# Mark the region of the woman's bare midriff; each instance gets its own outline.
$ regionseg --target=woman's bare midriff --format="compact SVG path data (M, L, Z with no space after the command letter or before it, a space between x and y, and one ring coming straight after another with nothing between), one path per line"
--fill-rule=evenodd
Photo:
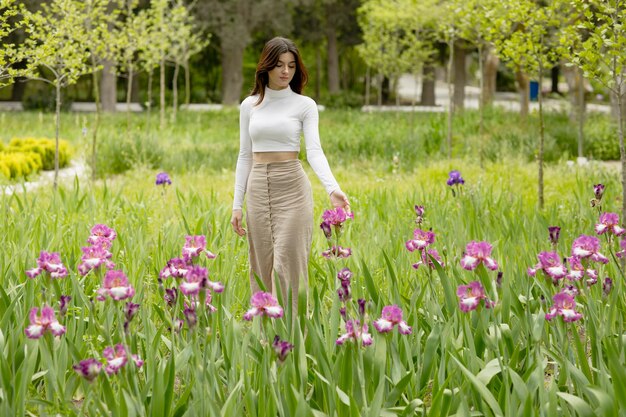
M280 162L290 160L294 160L298 158L298 152L292 151L282 151L278 152L253 152L253 160L256 162L263 163Z

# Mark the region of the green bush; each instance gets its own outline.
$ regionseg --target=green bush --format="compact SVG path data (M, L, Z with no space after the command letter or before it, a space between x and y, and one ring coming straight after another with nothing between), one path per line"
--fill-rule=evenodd
M129 139L125 134L115 134L108 137L102 137L97 155L98 176L104 176L114 174L120 174L138 166L145 166L152 169L160 167L164 151L156 139L149 139L135 132Z
M342 92L328 95L323 101L322 105L323 104L329 108L359 108L363 106L364 100L362 95L358 93L351 91L344 91Z
M33 173L39 172L42 168L42 159L40 154L33 152L0 152L0 173L9 179L14 179L28 176Z
M606 117L598 117L594 115L590 117L586 122L584 131L585 141L584 145L585 153L595 159L602 160L619 160L620 158L618 133L616 124Z
M43 170L54 170L55 148L55 140L47 138L29 138L12 138L9 143L5 151L10 153L31 152L38 154L41 156ZM66 167L69 163L71 155L71 149L68 142L64 140L59 140L59 168Z

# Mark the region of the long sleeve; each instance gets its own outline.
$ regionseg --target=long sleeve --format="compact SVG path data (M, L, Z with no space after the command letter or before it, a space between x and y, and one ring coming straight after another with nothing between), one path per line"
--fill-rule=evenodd
M319 134L319 116L317 106L314 100L308 98L308 102L303 114L302 126L305 142L307 159L311 167L316 174L329 195L334 191L340 188L338 183L333 175L326 157L321 146Z
M242 209L248 179L252 166L252 143L249 131L250 112L252 107L252 103L250 97L241 103L240 110L240 148L237 161L235 176L235 183L233 209Z

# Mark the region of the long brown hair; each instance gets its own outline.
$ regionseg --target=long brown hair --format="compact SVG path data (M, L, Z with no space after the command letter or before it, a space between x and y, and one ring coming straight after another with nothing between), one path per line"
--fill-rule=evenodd
M289 85L294 92L301 94L304 87L308 81L308 73L304 65L299 52L293 41L282 37L275 37L267 42L264 47L258 62L255 74L255 85L250 95L260 94L256 105L260 104L264 99L265 89L269 82L269 76L268 72L276 67L279 61L280 55L290 52L294 55L296 66L295 74Z

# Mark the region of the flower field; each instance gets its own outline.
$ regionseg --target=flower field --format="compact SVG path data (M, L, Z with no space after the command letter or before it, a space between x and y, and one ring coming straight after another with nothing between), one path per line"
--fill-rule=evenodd
M41 189L1 197L0 274L0 415L69 416L443 416L601 416L626 415L626 349L622 219L617 218L621 188L616 172L594 164L584 167L553 164L546 169L546 208L537 211L535 166L513 157L479 164L471 158L424 162L409 169L389 170L384 162L349 162L325 148L337 178L350 197L352 214L329 210L326 195L308 168L314 191L317 229L310 264L308 302L302 293L297 313L280 294L249 293L246 243L229 229L233 171L204 168L164 172L140 166L94 184L79 182L62 184L57 192Z

